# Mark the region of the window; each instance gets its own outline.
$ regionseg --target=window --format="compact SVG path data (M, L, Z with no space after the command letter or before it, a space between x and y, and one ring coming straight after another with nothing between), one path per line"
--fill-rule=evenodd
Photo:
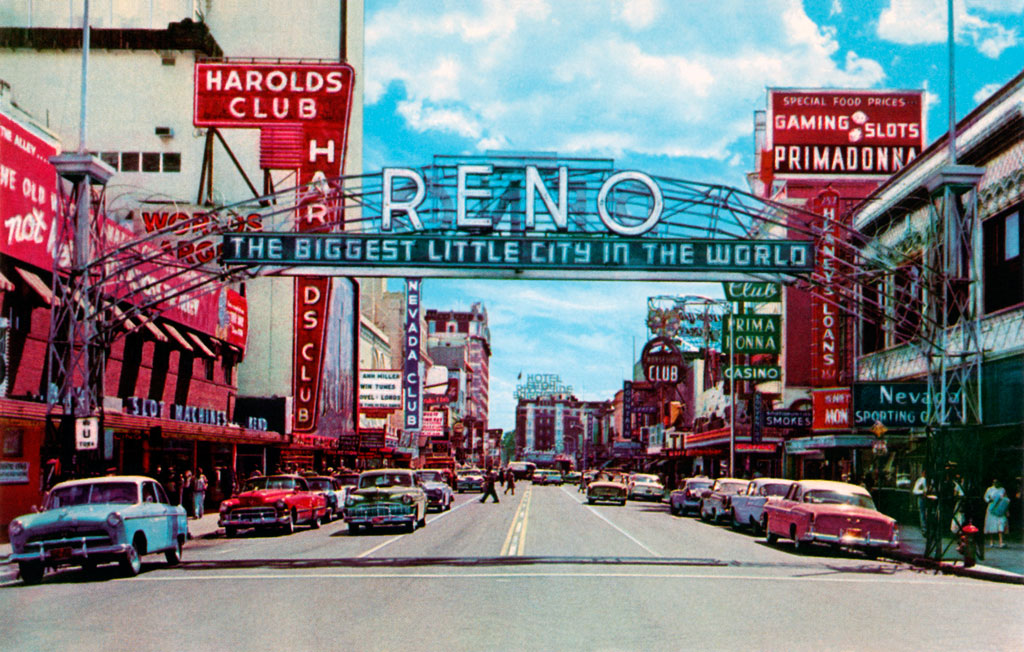
M142 154L142 171L151 173L160 172L161 158L160 153L148 152Z
M119 152L104 152L100 154L101 160L105 163L111 166L113 169L118 170L119 168Z
M922 303L921 262L918 260L898 268L893 279L893 344L900 344L911 340L918 332L921 322L921 313L924 307Z
M162 156L162 171L166 173L176 173L181 171L181 153L164 153Z
M125 172L138 172L140 168L140 154L137 152L121 152L121 160L120 171Z
M885 345L885 332L884 325L885 303L884 280L879 277L866 283L862 289L861 351L865 354L882 350Z
M1018 208L1013 211L986 220L983 225L983 283L984 313L991 313L1024 302L1024 267L1020 253L1021 249L1020 215L1022 210Z

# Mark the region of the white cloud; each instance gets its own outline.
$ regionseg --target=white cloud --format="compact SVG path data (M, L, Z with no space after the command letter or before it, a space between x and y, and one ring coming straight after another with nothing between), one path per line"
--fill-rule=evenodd
M623 0L620 15L624 22L632 29L637 30L649 27L661 15L663 7L661 0Z
M797 0L737 4L729 0L718 4L605 0L516 3L451 1L443 4L399 1L391 8L368 14L366 33L366 103L371 106L396 84L406 95L401 114L416 131L432 129L469 138L478 150L499 149L557 151L580 156L633 154L704 159L728 164L738 148L747 148L753 109L763 105L765 86L878 86L886 77L879 63L841 48L834 31L814 24ZM641 32L622 30L624 21Z
M998 83L990 83L979 89L973 96L973 101L977 104L981 103L1002 87L1002 85Z
M969 42L983 55L995 59L1005 50L1016 46L1021 42L1017 28L1009 28L993 20L989 20L982 14L1018 14L1015 24L1020 25L1019 14L1024 11L1024 0L1009 2L954 0L954 26L957 42ZM890 4L879 16L877 35L884 40L905 45L935 44L948 41L947 4L933 0L890 0Z

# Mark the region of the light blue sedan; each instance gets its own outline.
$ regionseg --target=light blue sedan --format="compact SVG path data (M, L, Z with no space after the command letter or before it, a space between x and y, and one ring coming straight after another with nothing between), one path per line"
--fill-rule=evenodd
M169 565L180 563L184 543L188 536L186 511L183 507L170 504L161 485L151 478L140 476L110 476L63 482L53 487L48 493L41 512L20 516L10 523L9 532L13 553L9 560L19 564L20 576L25 584L40 583L46 567L77 565L89 571L101 563L117 561L126 575L133 576L140 572L142 555L163 552Z

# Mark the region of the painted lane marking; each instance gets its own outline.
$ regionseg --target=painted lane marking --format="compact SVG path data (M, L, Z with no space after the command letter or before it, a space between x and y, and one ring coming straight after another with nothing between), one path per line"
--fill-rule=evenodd
M532 486L526 495L526 508L524 511L521 529L518 535L519 540L517 550L517 555L522 556L524 552L530 507L532 502Z
M507 535L501 548L499 556L511 556L515 554L522 555L523 544L525 529L525 520L529 509L530 499L532 496L532 487L529 487L522 495L511 523Z
M617 525L612 522L606 517L600 513L592 505L584 505L590 512L605 522L630 540L655 557L661 557L660 554L653 550ZM579 504L584 504L579 500L570 493L563 487L563 492L571 499Z
M357 558L364 558L394 542L402 539L404 535L397 535L387 540L374 547L358 555ZM449 511L438 514L433 518L427 521L428 524L433 523L439 519L452 513L468 505L470 501L468 501L450 509Z

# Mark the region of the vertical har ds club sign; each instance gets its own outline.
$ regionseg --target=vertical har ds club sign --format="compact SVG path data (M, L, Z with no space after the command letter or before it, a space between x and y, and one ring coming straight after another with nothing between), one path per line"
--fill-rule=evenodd
M420 293L422 278L406 278L405 348L403 369L404 415L404 430L409 431L419 431L421 427L421 380L419 375L421 334L420 329Z

